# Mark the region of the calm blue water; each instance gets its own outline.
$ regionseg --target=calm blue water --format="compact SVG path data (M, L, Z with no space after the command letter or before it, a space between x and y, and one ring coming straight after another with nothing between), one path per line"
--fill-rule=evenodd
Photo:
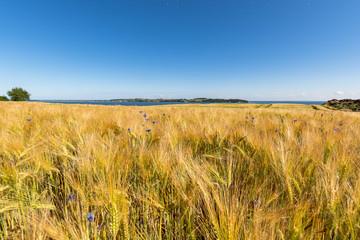
M193 103L171 102L111 102L91 101L87 102L79 101L57 101L46 100L42 101L30 101L33 102L39 102L52 103L73 104L81 104L102 105L113 105L134 106L148 106L161 105L182 104L200 104L198 103ZM250 101L250 103L261 104L274 104L279 103L285 104L283 103L295 104L316 105L320 105L326 102L322 101ZM209 103L202 103L205 104L211 104Z
M325 103L325 101L250 101L250 103L259 104L297 104L314 105L321 105Z
M71 104L81 104L100 105L113 105L132 106L149 106L162 105L181 104L188 104L190 103L176 102L131 102L112 102L92 101L86 101L88 102L80 101L57 101L45 100L43 101L31 101L34 102L39 102L52 103ZM204 103L207 104L209 103Z

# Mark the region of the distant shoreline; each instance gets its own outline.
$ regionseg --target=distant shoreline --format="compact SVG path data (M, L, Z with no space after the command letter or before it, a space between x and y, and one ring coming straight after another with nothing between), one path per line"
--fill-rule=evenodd
M314 105L321 105L325 103L325 101L251 101L235 103L229 102L159 102L151 101L147 102L143 101L142 102L138 101L126 101L120 102L122 101L99 100L30 100L30 102L41 102L48 103L71 104L79 104L102 105L112 105L135 106L146 106L165 105L188 104L214 104L218 103L223 104L265 104L267 105L272 104L293 104Z
M129 98L131 99L121 99L101 100L30 100L33 101L38 101L42 102L46 101L67 102L151 102L172 103L177 103L175 102L182 103L249 103L249 101L248 100L238 99L221 99L203 98L183 99L161 99L163 98L155 99L134 98Z

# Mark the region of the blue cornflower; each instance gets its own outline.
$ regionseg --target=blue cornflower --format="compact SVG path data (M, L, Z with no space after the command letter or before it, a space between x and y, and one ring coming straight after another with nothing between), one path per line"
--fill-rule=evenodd
M142 114L144 112L142 111L138 112Z
M323 117L323 114L321 114L321 117Z
M139 223L141 225L144 223L140 220Z
M151 129L147 129L144 131L149 132L151 131Z
M275 132L278 132L278 130L275 130Z
M145 114L142 116L146 118L148 116Z
M252 117L251 119L254 120L256 118Z
M344 125L342 124L344 123L340 123L340 126Z
M163 113L163 116L165 116L165 113Z
M27 121L31 121L33 119L26 119Z
M87 219L90 223L94 221L94 214L91 212L90 212L87 217Z
M340 129L334 128L335 131L338 131Z
M298 122L296 121L298 120L293 120L294 123Z
M65 199L68 201L74 200L74 196L76 195L72 194L69 194L71 195L67 195L69 196Z
M130 128L128 128L128 131L130 131Z

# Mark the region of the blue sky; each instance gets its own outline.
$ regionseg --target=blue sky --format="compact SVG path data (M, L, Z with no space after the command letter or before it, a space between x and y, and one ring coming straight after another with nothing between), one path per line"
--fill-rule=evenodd
M138 97L151 98L179 98L206 97L239 98L254 100L326 100L332 98L360 98L360 0L305 0L141 0L65 1L12 0L0 2L0 96L13 87L23 87L32 94L32 99L105 99Z

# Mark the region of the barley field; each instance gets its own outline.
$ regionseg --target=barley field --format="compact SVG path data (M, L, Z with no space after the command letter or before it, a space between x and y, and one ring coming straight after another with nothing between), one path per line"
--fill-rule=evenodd
M249 105L228 104L161 106L141 107L72 105L37 103L0 103L0 239L230 239L360 239L360 113L332 111L319 106L291 105Z

